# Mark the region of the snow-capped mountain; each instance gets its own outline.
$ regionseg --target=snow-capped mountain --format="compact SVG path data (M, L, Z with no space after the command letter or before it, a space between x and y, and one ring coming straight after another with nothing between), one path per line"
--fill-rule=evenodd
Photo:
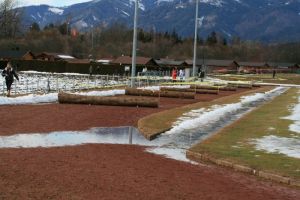
M244 39L268 41L300 41L300 0L200 0L199 15L201 26L199 30L201 36L206 37L210 32L215 31L221 33L227 37L238 36ZM89 2L71 5L71 6L60 8L51 7L46 5L23 7L24 24L29 25L35 21L42 27L50 23L60 23L69 21L71 26L81 30L85 30L99 25L108 26L115 22L124 23L131 27L133 23L134 5L135 0L95 0ZM139 9L139 26L146 29L151 29L158 32L172 31L175 30L182 36L193 36L194 29L195 7L195 0L140 0Z

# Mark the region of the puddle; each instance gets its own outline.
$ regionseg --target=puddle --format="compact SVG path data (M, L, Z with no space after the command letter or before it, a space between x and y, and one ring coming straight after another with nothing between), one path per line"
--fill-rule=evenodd
M0 136L0 148L23 148L52 147L56 147L71 146L87 144L127 144L147 146L151 146L154 144L147 140L140 134L139 134L137 129L132 127L119 127L115 128L93 128L89 130L85 131L70 131L56 132L52 132L48 134L19 134L11 136Z
M246 97L236 104L231 104L213 107L207 110L203 109L198 110L184 116L178 123L178 126L186 121L184 120L192 120L198 117L200 120L193 121L194 124L188 129L179 129L179 131L175 131L163 134L153 141L148 141L140 134L136 128L132 127L100 128L95 128L85 131L71 131L53 132L46 134L21 134L10 136L0 136L0 148L34 148L43 147L47 148L52 147L56 147L71 146L87 144L126 144L139 145L148 147L146 151L181 161L190 162L185 155L186 150L188 149L193 145L200 142L214 134L217 131L238 119L245 114L263 103L268 101L284 92L287 88L277 88L276 90L262 94L258 94ZM200 118L203 114L207 114L205 119ZM218 109L223 111L215 113ZM222 108L227 108L223 110Z

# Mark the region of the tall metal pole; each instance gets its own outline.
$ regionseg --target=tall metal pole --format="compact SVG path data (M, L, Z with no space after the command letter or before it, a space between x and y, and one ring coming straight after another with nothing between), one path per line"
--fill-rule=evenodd
M198 28L198 12L199 0L196 0L196 7L195 22L195 29L194 44L194 50L193 65L193 72L192 74L194 78L196 75L196 69L197 53L197 44Z
M137 40L137 32L138 10L138 2L139 4L138 0L135 0L135 6L134 23L134 28L133 41L132 58L132 62L131 79L131 87L134 87L135 83L136 66L136 56Z

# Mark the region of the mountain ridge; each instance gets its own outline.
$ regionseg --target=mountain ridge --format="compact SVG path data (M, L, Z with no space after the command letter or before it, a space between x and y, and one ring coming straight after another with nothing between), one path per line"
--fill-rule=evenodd
M213 31L219 32L227 38L231 38L236 35L244 40L257 40L265 42L279 42L300 41L300 0L200 0L199 13L202 24L199 29L199 33L203 38ZM73 5L65 7L56 7L44 5L22 7L23 13L23 23L28 26L36 21L42 28L50 23L61 23L69 21L70 26L82 31L86 31L93 27L100 26L106 27L116 22L123 23L130 27L133 25L134 5L134 0L96 0L92 1ZM139 8L139 27L157 32L170 32L174 30L180 35L184 37L192 37L194 33L195 7L195 0L141 0Z

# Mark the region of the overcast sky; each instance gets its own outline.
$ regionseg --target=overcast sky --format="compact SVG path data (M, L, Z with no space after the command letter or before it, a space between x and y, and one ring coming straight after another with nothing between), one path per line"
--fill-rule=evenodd
M53 6L65 6L74 4L83 2L92 1L90 0L18 0L19 3L17 3L21 6L36 5L45 4Z

